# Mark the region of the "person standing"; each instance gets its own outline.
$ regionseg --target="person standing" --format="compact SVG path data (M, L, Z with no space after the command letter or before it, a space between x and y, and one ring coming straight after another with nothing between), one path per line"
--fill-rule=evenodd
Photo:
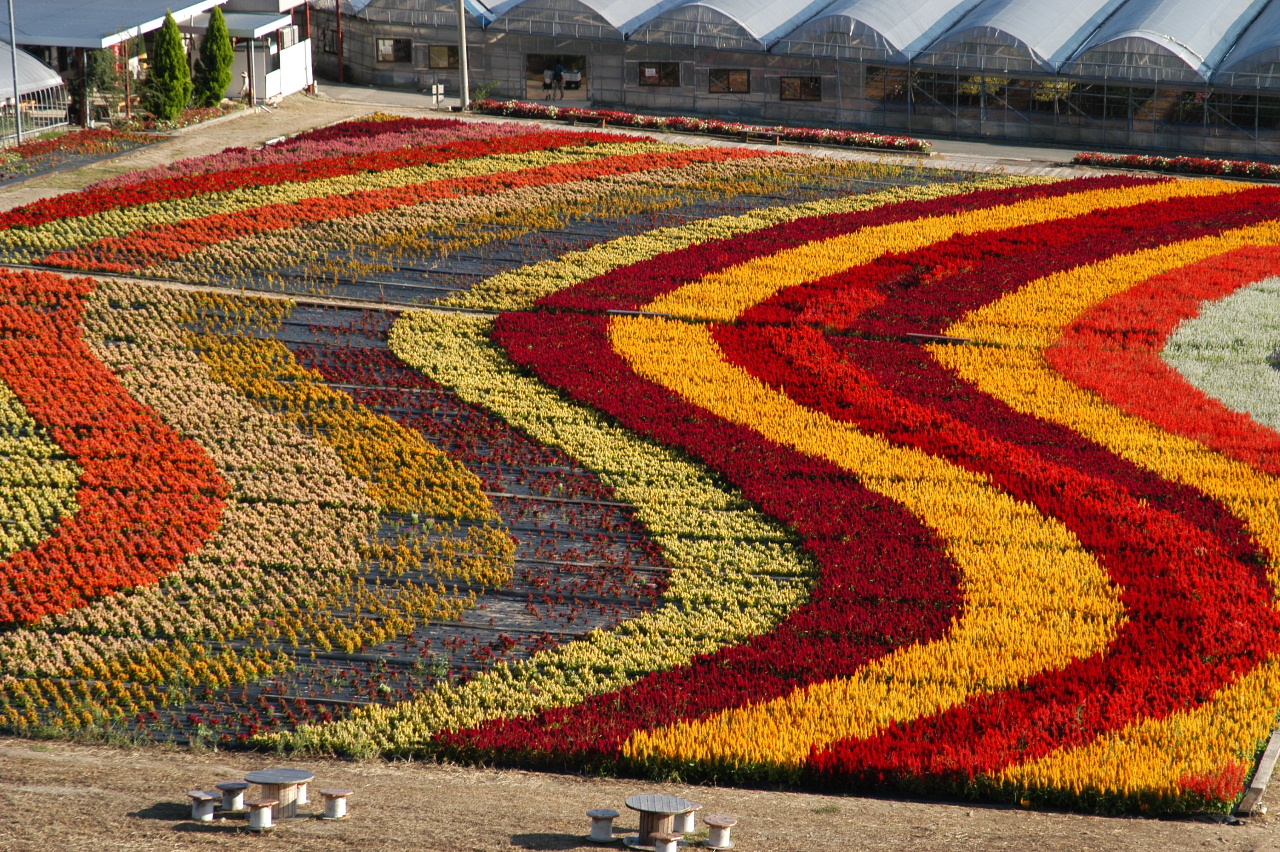
M554 100L558 92L558 99L564 99L564 76L565 70L563 65L558 61L553 70L552 77L552 95Z

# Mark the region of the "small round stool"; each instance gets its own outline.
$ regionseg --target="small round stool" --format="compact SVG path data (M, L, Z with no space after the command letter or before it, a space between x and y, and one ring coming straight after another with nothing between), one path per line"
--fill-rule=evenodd
M709 815L704 818L704 822L710 829L710 834L704 846L711 849L724 850L731 849L734 845L730 836L731 828L737 824L737 818L731 815Z
M592 827L588 839L598 843L614 843L613 828L613 821L620 816L618 811L610 809L594 809L588 811L587 815L592 819Z

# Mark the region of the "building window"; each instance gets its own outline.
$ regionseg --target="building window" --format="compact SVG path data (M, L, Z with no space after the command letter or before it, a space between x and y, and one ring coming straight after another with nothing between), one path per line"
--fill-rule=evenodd
M429 45L428 50L428 64L431 69L455 69L459 67L458 46L440 45Z
M680 85L680 71L678 62L641 62L639 66L639 85L644 86L658 86L675 87Z
M410 63L412 59L412 43L410 38L377 38L376 43L376 58L379 63Z
M709 73L710 84L709 89L710 93L750 93L750 75L748 70L712 69Z
M821 77L781 77L781 100L788 101L816 101L821 100Z
M338 54L338 39L336 29L330 28L325 28L320 30L322 52L329 54Z

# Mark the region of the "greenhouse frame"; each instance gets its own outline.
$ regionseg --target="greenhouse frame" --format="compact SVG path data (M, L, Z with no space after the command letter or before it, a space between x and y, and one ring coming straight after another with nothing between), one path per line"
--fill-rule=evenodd
M714 115L758 123L837 126L913 134L940 134L1067 145L1280 157L1280 0L1219 0L1211 11L1195 0L1027 0L505 0L491 5L465 0L472 87L486 86L494 98L545 99L553 95L550 69L559 64L567 73L563 102L657 113ZM315 10L317 72L334 78L340 61L346 81L424 89L438 83L456 97L458 25L455 0L335 0L317 0Z
M41 133L68 124L68 93L63 78L56 72L25 51L19 49L16 55L18 108L21 112L22 142ZM13 49L6 43L0 42L0 146L9 146L19 142L14 110L15 87L13 70L15 63Z

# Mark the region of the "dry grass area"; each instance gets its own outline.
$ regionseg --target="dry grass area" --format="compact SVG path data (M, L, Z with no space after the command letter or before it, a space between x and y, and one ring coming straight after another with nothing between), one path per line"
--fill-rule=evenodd
M733 835L742 852L845 852L849 850L1280 850L1280 826L1261 818L1238 827L1177 820L1118 819L973 806L659 784L625 779L604 779L414 763L284 760L268 755L220 752L199 754L159 748L138 749L0 739L0 848L14 852L243 849L330 852L353 850L558 850L598 848L583 839L590 826L585 810L608 806L623 812L617 827L635 830L639 820L622 804L627 796L642 792L667 792L702 802L705 813L730 812L741 820ZM300 766L316 773L313 790L333 785L353 789L350 819L334 823L305 818L284 823L268 836L252 835L238 819L207 826L192 822L185 792L269 766Z

